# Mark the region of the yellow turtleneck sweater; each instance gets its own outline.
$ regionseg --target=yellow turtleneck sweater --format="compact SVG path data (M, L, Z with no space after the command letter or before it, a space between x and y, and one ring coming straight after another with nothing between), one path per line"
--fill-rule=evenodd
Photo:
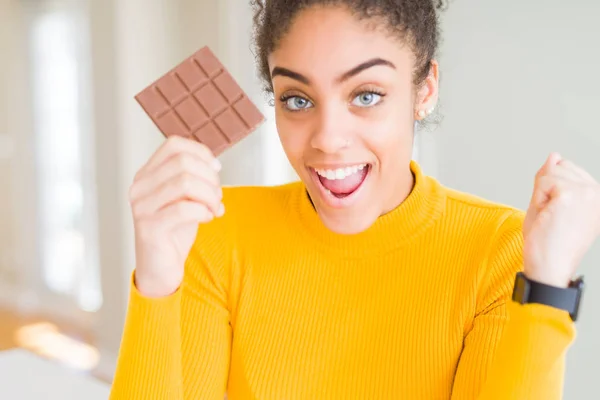
M142 400L223 399L225 392L230 400L247 399L397 399L416 400L447 399L551 400L561 398L565 354L574 337L574 326L566 312L539 305L522 306L511 301L514 277L522 267L522 212L444 187L431 177L424 176L417 163L411 164L417 182L410 196L395 210L379 218L369 230L352 236L335 234L323 226L300 182L274 187L224 188L225 216L199 228L198 237L187 260L184 281L177 293L160 299L145 298L132 284L130 302L111 399Z

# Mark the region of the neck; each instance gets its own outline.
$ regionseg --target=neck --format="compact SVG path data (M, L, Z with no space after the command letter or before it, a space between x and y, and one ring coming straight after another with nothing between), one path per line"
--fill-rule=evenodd
M394 188L394 189L387 202L383 212L381 215L385 215L399 207L410 195L414 188L416 181L415 175L412 169L408 169L409 170L403 174L408 176L404 179L398 179Z

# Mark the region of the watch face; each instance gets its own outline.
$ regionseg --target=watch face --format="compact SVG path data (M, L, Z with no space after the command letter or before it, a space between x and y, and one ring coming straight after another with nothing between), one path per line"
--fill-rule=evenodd
M522 304L526 302L528 298L528 294L529 286L527 281L525 277L522 273L518 273L515 280L515 284L513 294L513 300Z
M577 293L573 310L570 314L570 316L573 321L577 321L580 309L580 305L582 297L584 286L584 282L583 277L580 277L574 281L570 285L570 287L577 290Z
M580 290L581 292L584 288L584 282L583 275L575 280L572 281L569 285L570 288L574 288Z

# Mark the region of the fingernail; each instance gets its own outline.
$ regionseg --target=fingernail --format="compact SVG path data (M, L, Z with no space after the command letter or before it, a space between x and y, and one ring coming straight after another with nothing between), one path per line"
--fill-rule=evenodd
M219 160L215 158L211 163L211 167L217 172L221 170L222 166Z
M217 212L216 216L219 217L223 216L225 211L224 205L221 203L219 206L219 208Z

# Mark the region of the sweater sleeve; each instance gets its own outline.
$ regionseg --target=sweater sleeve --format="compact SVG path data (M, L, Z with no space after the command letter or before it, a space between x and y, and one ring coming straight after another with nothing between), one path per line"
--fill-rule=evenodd
M511 215L506 219L491 242L490 250L482 265L486 271L479 285L475 318L464 341L464 345L454 382L452 400L504 400L508 399L523 400L550 400L562 398L565 358L567 351L575 336L574 325L567 312L538 304L521 305L511 301L515 274L522 269L522 258L523 240L521 231L523 215L519 212Z
M232 332L228 302L228 287L229 281L228 268L231 264L231 250L223 239L225 235L220 231L221 223L214 222L199 228L198 237L186 262L183 283L176 293L164 298L146 298L138 291L132 281L128 309L115 377L110 396L111 400L153 400L224 399L228 377Z

